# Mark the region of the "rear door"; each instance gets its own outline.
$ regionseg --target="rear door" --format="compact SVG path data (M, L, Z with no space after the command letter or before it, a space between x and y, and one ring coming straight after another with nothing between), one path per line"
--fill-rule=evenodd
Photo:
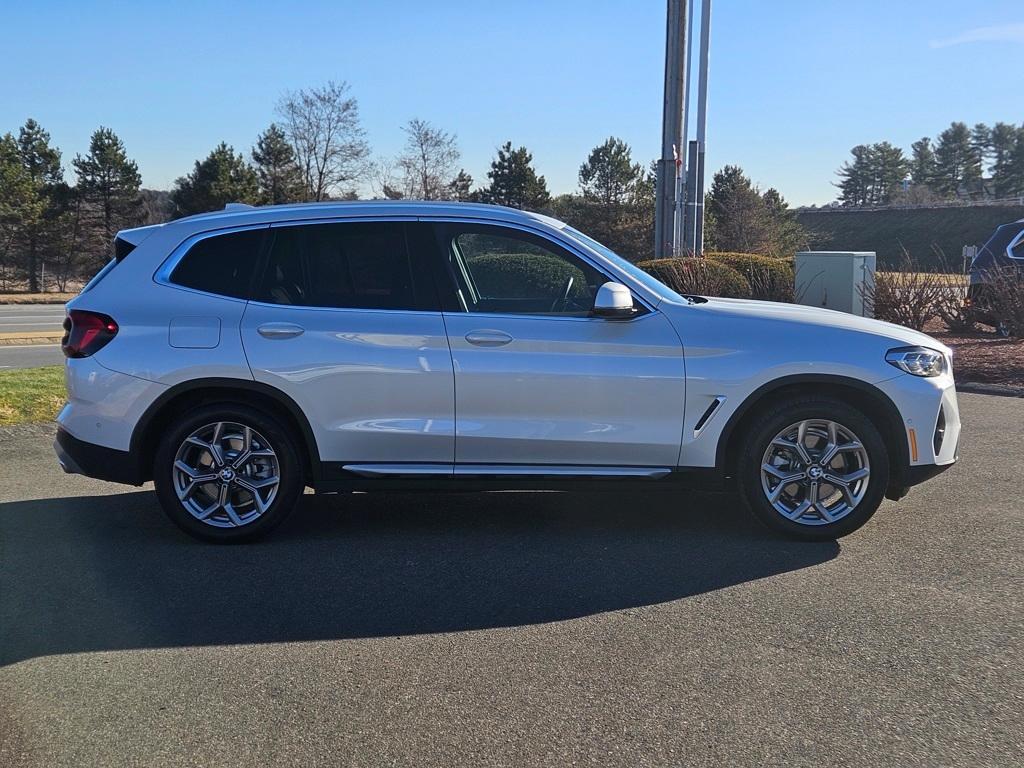
M332 474L345 465L419 464L429 471L450 472L454 451L453 366L433 280L423 254L424 226L411 221L344 221L274 224L269 252L242 321L242 340L254 377L287 393L305 413L315 435L322 461Z
M505 225L451 222L440 222L435 225L448 288L454 297L444 316L455 367L456 413L456 474L530 473L530 468L560 466L559 474L569 474L578 467L630 467L672 467L677 464L682 430L685 381L682 342L665 316L634 298L639 314L631 320L609 320L590 315L596 291L610 277L566 246L540 233Z

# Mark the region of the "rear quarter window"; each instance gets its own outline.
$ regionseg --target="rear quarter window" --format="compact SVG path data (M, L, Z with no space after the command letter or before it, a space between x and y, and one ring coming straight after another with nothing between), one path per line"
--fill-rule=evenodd
M176 285L228 297L244 299L249 297L251 283L267 229L261 228L205 237L194 244L181 259L171 274L169 280Z

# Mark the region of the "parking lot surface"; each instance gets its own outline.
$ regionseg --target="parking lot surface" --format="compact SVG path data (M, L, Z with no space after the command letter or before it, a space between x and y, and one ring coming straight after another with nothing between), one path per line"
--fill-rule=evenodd
M49 427L11 428L0 434L0 766L182 765L520 766L917 765L1015 766L1024 764L1024 546L1024 400L962 394L961 464L897 502L886 502L867 527L838 543L800 544L774 538L747 518L730 495L497 493L487 495L308 497L296 515L274 538L254 545L220 547L191 541L163 519L151 489L128 489L61 474L51 452Z

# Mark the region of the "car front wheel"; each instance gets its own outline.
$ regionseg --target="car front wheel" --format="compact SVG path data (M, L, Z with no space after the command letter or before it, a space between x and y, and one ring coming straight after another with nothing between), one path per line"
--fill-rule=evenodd
M747 505L758 519L772 529L791 537L806 540L828 540L849 534L866 523L881 504L889 478L888 454L882 436L869 418L859 410L831 397L802 397L776 404L756 420L749 432L737 467L740 490Z
M277 421L252 408L232 405L212 405L202 407L188 414L169 430L159 445L155 458L154 481L161 505L172 521L192 536L211 541L230 542L251 539L266 533L279 524L294 508L303 489L302 472L294 439Z

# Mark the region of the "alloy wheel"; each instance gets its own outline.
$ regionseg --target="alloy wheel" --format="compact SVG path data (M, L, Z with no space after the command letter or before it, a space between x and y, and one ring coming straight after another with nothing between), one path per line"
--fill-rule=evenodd
M270 443L263 435L246 425L233 422L215 422L196 429L182 442L176 454L172 473L174 490L181 504L194 518L210 526L220 528L241 527L252 523L263 515L274 502L280 483L280 466L277 455Z
M849 515L865 497L870 477L870 465L867 451L862 442L850 429L833 420L807 419L790 425L778 433L764 452L761 465L761 485L767 500L782 517L798 524L814 526L831 524Z

